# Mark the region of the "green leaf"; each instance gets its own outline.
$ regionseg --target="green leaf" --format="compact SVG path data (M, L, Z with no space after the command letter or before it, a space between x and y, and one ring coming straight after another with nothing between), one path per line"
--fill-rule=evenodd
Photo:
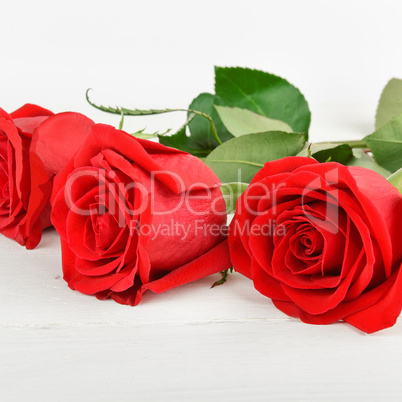
M390 182L390 183L398 189L401 194L402 194L402 168L401 168L386 179Z
M353 156L348 162L348 166L358 166L366 168L374 171L386 178L390 176L391 173L377 164L373 158L361 149L353 149Z
M212 149L205 149L192 137L188 137L186 134L186 127L184 126L180 131L173 135L169 136L159 136L159 142L164 145L184 151L190 153L195 156L201 157L205 157L209 154Z
M249 183L256 173L263 167L265 162L274 160L289 156L296 155L301 149L305 142L305 133L288 133L276 131L262 133L250 134L234 138L224 143L211 152L205 160L206 164L211 167L223 183L238 182Z
M208 93L202 93L193 100L188 109L200 111L207 114L212 118L219 137L222 142L225 142L233 137L223 124L214 106L222 104L222 102L219 97ZM189 124L190 135L199 145L200 149L211 150L215 148L218 144L213 135L211 129L209 122L201 116L195 116Z
M302 156L309 157L313 158L322 163L326 162L329 157L332 162L336 162L344 164L353 154L351 145L333 142L314 142L312 143L306 143L301 151L296 156Z
M200 158L205 158L210 152L213 148L203 148L203 145L194 137L190 137L186 135L186 127L193 121L196 116L195 113L189 113L186 121L180 129L174 135L170 136L159 136L159 142L167 146L182 150ZM206 120L204 117L198 116L202 119ZM210 130L210 126L208 123L208 127Z
M236 67L227 68L215 67L215 89L216 95L220 97L225 105L250 110L260 115L285 122L296 132L308 132L311 117L307 102L304 97L297 88L292 85L286 80L277 76L262 71Z
M392 78L387 84L382 92L376 114L376 130L380 129L383 126L390 120L398 115L402 112L402 80L400 79Z
M372 134L363 139L367 144L374 155L376 162L383 167L391 172L394 172L402 166L402 113L392 119L378 130Z
M243 135L254 133L272 131L276 131L293 132L292 128L287 124L279 120L271 119L245 109L241 109L237 107L229 107L214 105L217 111L221 120L231 134L237 137Z
M228 214L235 212L237 200L246 189L249 185L246 183L237 182L228 183L222 184L221 189L224 198L226 203L226 210Z
M322 163L328 161L337 162L346 165L351 158L353 157L353 153L352 148L346 144L342 144L328 149L323 149L319 151L312 154L313 158Z

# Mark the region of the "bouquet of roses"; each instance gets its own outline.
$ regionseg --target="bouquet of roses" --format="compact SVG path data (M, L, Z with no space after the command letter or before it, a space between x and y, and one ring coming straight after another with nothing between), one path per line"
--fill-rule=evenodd
M376 131L361 140L335 143L309 143L310 114L308 105L300 91L284 79L261 71L239 68L216 68L215 94L202 93L185 109L143 110L99 106L87 99L95 108L122 116L119 128L93 122L82 114L70 112L56 114L30 103L9 114L0 108L0 232L30 249L39 243L43 229L53 225L60 235L64 278L71 289L102 299L112 299L121 304L137 305L147 290L159 293L218 272L222 272L222 279L213 285L223 284L232 268L251 279L257 289L285 313L311 324L326 324L342 320L368 333L393 326L402 309L402 236L399 232L402 222L402 141L402 80L392 79L382 93L376 117ZM187 111L187 118L182 128L174 134L146 134L142 131L131 134L122 131L125 117L173 112L177 110ZM235 215L227 228L227 213Z

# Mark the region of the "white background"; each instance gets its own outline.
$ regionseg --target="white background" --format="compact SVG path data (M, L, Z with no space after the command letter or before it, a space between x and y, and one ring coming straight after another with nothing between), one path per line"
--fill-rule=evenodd
M132 308L98 300L69 290L61 277L60 255L57 235L50 230L37 250L27 251L8 239L0 238L0 399L5 400L207 400L248 400L399 399L402 395L402 324L367 337L346 324L310 326L285 316L274 308L270 301L257 293L249 281L235 273L224 286L212 290L208 288L217 277L209 278L159 296L148 295L138 307ZM357 139L373 131L376 106L383 87L391 77L402 77L402 6L398 0L366 1L233 1L71 1L67 2L45 1L8 1L1 4L0 106L10 112L26 102L37 103L56 112L71 110L84 113L98 122L118 123L118 117L100 113L86 104L84 94L88 87L93 88L92 98L100 103L137 108L186 107L199 92L213 92L213 66L242 66L260 69L282 76L298 87L308 100L312 114L311 136L312 140ZM184 114L132 118L127 124L127 130L177 128L184 120Z

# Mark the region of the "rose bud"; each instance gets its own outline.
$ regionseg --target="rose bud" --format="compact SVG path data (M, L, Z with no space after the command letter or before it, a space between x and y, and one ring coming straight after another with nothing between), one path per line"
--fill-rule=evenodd
M74 113L63 113L57 116L57 121L64 118L65 125L57 127L57 132L53 128L53 113L36 105L27 104L9 115L4 110L0 109L0 232L4 235L15 240L28 249L34 248L40 241L43 229L51 226L50 217L50 199L53 177L64 167L82 142L85 137L71 139L70 134L72 128L80 127L80 133L84 134L83 126L87 127L87 132L94 123L82 115Z
M392 326L401 312L402 304L402 279L401 270L402 248L402 195L387 180L373 171L359 167L348 167L332 162L321 164L310 158L290 157L265 164L256 175L237 203L235 216L230 225L229 234L230 253L235 270L253 280L255 288L264 295L271 298L276 307L287 314L312 324L327 324L342 320L365 332L370 333Z
M137 139L108 125L96 124L91 130L84 144L66 167L55 179L52 201L52 221L61 238L64 277L70 288L101 299L112 299L121 304L137 305L147 289L159 293L231 267L225 238L226 218L225 202L219 187L220 182L210 168L192 155L150 141Z

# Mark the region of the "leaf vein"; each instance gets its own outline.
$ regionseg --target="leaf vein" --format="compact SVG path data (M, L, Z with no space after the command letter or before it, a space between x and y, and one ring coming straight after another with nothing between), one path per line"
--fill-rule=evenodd
M208 162L226 163L236 163L247 164L253 166L260 167L264 167L264 164L257 163L255 162L239 160L220 160L208 159Z
M241 89L233 80L226 75L225 74L226 79L231 82L236 89L253 104L259 112L261 114L267 117L266 115L260 107L254 100L253 98L252 98Z

